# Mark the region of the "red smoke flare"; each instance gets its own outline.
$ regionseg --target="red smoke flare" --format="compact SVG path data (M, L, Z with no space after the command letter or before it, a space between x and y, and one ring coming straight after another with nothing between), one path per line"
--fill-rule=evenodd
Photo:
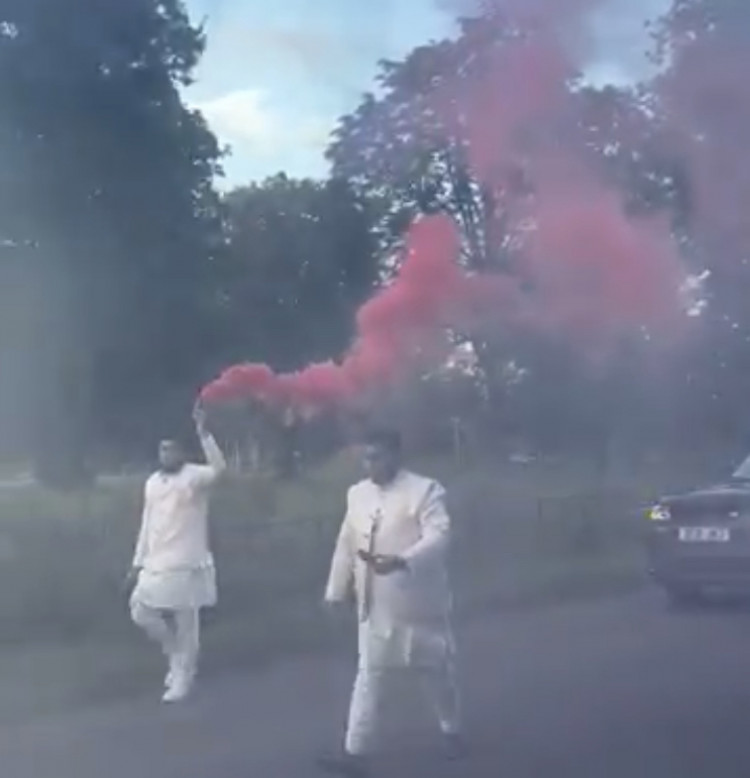
M455 225L449 217L442 215L416 221L408 236L403 264L394 282L379 292L361 308L357 316L357 336L351 348L339 365L331 362L312 365L297 373L277 375L264 365L249 364L230 367L215 381L204 388L201 398L207 402L220 402L250 397L272 406L296 408L302 412L311 413L355 400L363 395L391 385L418 363L432 364L446 354L447 345L446 333L448 326L458 326L470 319L472 302L482 305L482 290L461 272L457 263L459 240Z
M459 266L461 240L453 220L445 215L417 219L409 232L403 264L395 281L362 307L357 317L357 337L340 364L317 364L291 375L276 375L263 365L234 366L201 392L207 403L250 397L268 405L293 408L310 413L352 402L397 382L416 367L438 365L448 352L448 331L510 327L547 331L573 340L592 355L606 354L624 333L646 327L653 331L674 323L678 311L677 294L684 273L668 225L657 220L636 220L627 216L621 197L605 184L581 138L580 123L570 85L578 63L571 60L559 28L562 19L570 33L571 7L583 19L584 0L525 1L519 34L508 37L509 19L493 6L482 23L467 27L456 46L468 53L466 69L441 79L429 95L420 95L420 109L439 117L454 145L467 149L472 176L494 194L501 206L502 225L487 224L488 235L501 235L513 244L513 274L470 275ZM507 187L509 171L520 171L529 184L521 194Z

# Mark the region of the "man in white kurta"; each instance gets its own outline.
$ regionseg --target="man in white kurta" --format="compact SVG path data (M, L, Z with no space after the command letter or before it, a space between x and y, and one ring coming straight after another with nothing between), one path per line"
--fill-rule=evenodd
M135 582L130 604L132 620L160 645L168 660L169 670L166 678L164 702L178 702L189 694L196 674L200 645L200 609L216 605L217 599L216 575L208 538L208 512L211 489L226 469L225 459L215 440L206 429L203 412L196 411L196 427L207 462L203 465L188 463L180 443L172 440L162 440L159 451L160 469L148 479L145 488L143 516L134 556L131 576Z
M450 622L451 598L446 565L451 523L444 502L445 491L437 482L400 468L400 440L397 433L382 431L369 436L365 449L365 466L370 477L352 487L348 494L346 515L338 537L324 600L331 605L345 602L352 591L355 595L359 628L359 665L351 700L343 755L322 761L322 768L341 775L361 775L365 769L365 759L372 752L384 692L393 682L403 678L403 674L419 677L434 709L450 756L462 756L460 711L455 672L455 646Z

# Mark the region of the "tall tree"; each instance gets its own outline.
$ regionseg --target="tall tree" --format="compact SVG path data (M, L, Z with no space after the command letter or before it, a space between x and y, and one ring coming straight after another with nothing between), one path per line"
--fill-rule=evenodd
M230 359L250 358L267 362L278 370L296 370L310 362L335 358L345 350L353 333L356 310L372 291L378 279L376 249L368 208L346 183L336 179L323 182L291 179L281 174L260 183L236 190L228 195L226 203L229 234L229 270L227 300L231 330L227 339Z
M687 232L688 250L696 269L710 271L702 290L707 303L699 320L700 326L676 379L682 412L692 420L686 431L701 426L712 438L747 447L750 421L747 399L750 388L750 314L746 303L750 292L750 233L746 213L750 204L750 166L745 149L750 127L750 88L745 74L750 63L750 6L740 0L675 0L655 29L663 69L653 85L653 108L661 123L668 128L672 150L686 160L690 175L690 219Z
M4 323L16 325L16 334L6 338L5 352L23 356L13 364L24 376L12 413L26 409L38 472L57 483L79 478L91 441L114 436L133 437L133 421L142 414L146 428L155 421L160 398L196 381L200 354L209 344L211 329L207 316L213 294L211 257L219 246L220 213L211 180L218 169L219 149L201 116L182 105L179 89L188 82L204 46L203 33L191 25L180 0L7 0L0 10L0 152L4 156L0 181L0 233L14 262L2 290L8 306Z
M378 265L369 209L344 181L333 179L326 181L296 180L281 174L233 191L225 198L228 244L223 305L224 338L215 368L230 362L250 360L266 362L277 370L296 371L311 362L335 359L347 349L354 331L356 309L371 293L378 280ZM308 427L300 440L298 421L291 415L277 416L252 403L227 412L227 440L238 453L244 451L249 461L272 454L279 474L290 475L295 471L299 446L321 437L321 430Z
M585 88L552 44L533 62L523 44L537 32L492 10L480 17L462 20L458 38L418 47L401 61L381 62L378 94L367 95L355 112L342 118L328 152L335 174L346 178L364 198L389 204L380 210L379 237L385 251L398 242L414 214L441 208L452 215L464 236L462 261L469 272L512 275L526 283L519 258L524 236L512 228L519 206L535 195L534 163L538 172L561 148L568 159L582 160L593 176L621 191L631 211L640 214L669 210L676 225L685 215L679 160L672 157L643 95L631 90ZM468 334L486 380L490 409L509 408L507 368L511 361L526 369L522 391L527 395L571 382L571 363L553 357L563 344L550 344L505 328ZM542 90L542 99L526 97L517 85L532 70L528 91ZM570 393L557 392L557 414L580 412L563 404ZM541 88L534 80L537 71L546 72Z

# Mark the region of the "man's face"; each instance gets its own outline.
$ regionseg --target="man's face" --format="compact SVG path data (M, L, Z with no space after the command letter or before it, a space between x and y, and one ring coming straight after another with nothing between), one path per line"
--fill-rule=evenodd
M385 485L391 482L396 476L400 468L400 458L398 454L387 447L380 445L368 445L364 447L363 458L363 463L366 474L377 485Z
M178 442L171 440L163 440L159 446L159 464L162 471L168 473L173 473L177 472L184 466L186 459L184 451L182 447Z

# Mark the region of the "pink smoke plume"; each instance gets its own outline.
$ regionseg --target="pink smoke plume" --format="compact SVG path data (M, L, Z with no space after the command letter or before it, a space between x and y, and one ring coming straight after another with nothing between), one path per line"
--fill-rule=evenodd
M511 327L542 331L571 339L594 354L606 354L621 334L646 327L652 330L672 327L678 315L678 289L685 274L667 223L656 219L634 219L627 214L621 195L607 185L581 142L569 84L577 71L559 35L563 11L581 13L591 4L582 0L535 0L522 5L522 33L497 45L487 45L487 39L508 23L508 7L485 7L485 20L466 31L459 45L467 49L469 68L441 81L421 106L440 118L447 134L466 148L472 176L496 196L502 211L503 229L487 226L487 234L514 240L513 272L480 275L465 271L460 264L461 234L447 214L418 218L408 232L402 265L393 283L376 294L358 313L356 339L340 363L314 364L294 374L277 375L266 366L250 364L231 367L202 391L202 399L213 402L249 397L271 406L311 413L353 402L397 382L417 365L434 366L447 356L450 331ZM507 186L509 170L521 170L531 187L521 195Z
M296 373L278 375L265 365L243 364L230 367L215 381L205 387L200 397L207 402L220 402L249 397L276 408L291 407L307 414L355 401L362 396L392 385L418 364L432 365L448 353L447 328L469 324L488 303L486 290L472 278L463 274L457 262L460 240L455 224L448 216L439 215L416 220L407 237L403 263L394 282L380 291L360 309L357 315L357 334L353 345L340 363L329 362L314 364Z

